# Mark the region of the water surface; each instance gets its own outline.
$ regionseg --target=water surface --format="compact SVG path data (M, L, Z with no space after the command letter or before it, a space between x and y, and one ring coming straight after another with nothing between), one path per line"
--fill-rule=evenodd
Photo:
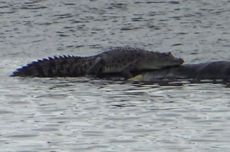
M156 151L163 152L168 151L172 152L185 151L191 152L198 151L229 151L230 134L229 87L222 84L190 84L167 86L161 86L157 84L148 84L81 78L13 78L9 76L15 69L37 59L49 56L66 54L87 56L96 54L109 47L116 46L126 46L139 47L154 51L166 52L171 51L175 56L182 57L188 63L195 63L218 60L229 60L230 24L230 5L228 0L191 1L185 0L174 1L164 0L155 1L145 0L110 1L102 0L80 0L76 1L46 0L11 0L0 2L0 85L0 141L1 151L8 152L21 151L96 151L113 152L122 151L139 152Z

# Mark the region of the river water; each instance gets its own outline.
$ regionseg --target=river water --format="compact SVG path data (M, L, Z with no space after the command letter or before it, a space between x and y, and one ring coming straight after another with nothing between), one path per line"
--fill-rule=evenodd
M215 152L230 151L230 112L229 87L222 84L190 84L167 86L161 86L157 84L148 84L80 78L26 78L8 77L15 69L34 60L49 56L68 54L85 56L97 54L107 47L122 46L139 47L154 51L166 52L170 51L176 56L184 58L186 63L196 63L210 61L230 59L229 47L230 41L230 0L128 0L124 1L90 0L19 0L1 0L0 5L0 106L0 152L33 152L38 151L61 152L78 151L87 152L92 151L99 152L150 152L154 151L163 152L192 152L196 151L203 152Z

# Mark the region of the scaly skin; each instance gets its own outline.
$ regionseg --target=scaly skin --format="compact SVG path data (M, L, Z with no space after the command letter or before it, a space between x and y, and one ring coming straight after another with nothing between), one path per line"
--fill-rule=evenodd
M98 76L102 76L105 74L110 74L114 73L123 75L123 76L128 78L132 76L132 73L147 70L159 69L167 67L178 66L182 64L183 60L179 58L176 58L169 53L152 52L141 49L128 47L126 48L116 47L118 48L113 48L108 51L99 54L94 56L84 57L70 56L56 57L45 59L39 60L31 63L16 70L11 76L20 76L24 77L28 76L33 77L76 77L88 75Z
M87 57L66 56L65 56L58 56L60 57L56 57L35 61L31 63L16 70L11 76L30 77L76 77L85 76L86 72L87 72L86 69L89 69L92 65L94 63L94 59Z

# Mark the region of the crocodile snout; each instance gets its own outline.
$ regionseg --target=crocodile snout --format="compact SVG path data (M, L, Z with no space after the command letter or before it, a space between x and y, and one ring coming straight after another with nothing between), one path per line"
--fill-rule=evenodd
M178 60L179 64L183 64L184 62L185 61L181 58L178 58Z

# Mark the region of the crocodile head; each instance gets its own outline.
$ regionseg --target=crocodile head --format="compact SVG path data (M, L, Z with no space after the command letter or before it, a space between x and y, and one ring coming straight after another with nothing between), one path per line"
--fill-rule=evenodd
M159 69L167 67L179 66L179 65L183 64L184 60L183 59L174 57L171 53L172 52L165 53L153 52L149 52L143 56L144 60L139 60L138 67L139 70L150 70Z

